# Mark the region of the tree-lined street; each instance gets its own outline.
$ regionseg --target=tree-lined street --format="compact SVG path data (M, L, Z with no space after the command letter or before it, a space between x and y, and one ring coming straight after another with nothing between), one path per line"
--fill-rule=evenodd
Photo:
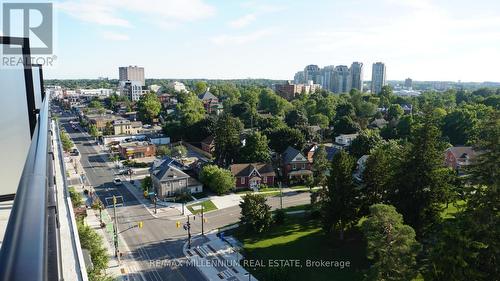
M66 130L80 152L81 156L81 163L85 172L85 185L90 185L103 203L108 202L108 212L112 216L111 198L114 196L123 198L123 206L117 207L117 215L119 235L127 245L119 245L119 249L123 254L122 261L126 262L134 259L140 266L135 273L130 273L128 277L132 280L205 280L204 276L194 267L190 266L178 267L165 266L166 262L161 266L154 265L157 260L162 261L176 259L186 259L181 248L187 240L186 231L175 226L177 221L183 223L187 220L180 215L174 217L164 216L154 217L138 199L128 189L125 185L114 185L113 180L116 176L117 170L104 152L97 152L101 149L96 145L94 138L81 131L78 126L75 131L68 122L68 118L63 116L60 120L62 127ZM234 206L205 214L206 222L204 226L206 232L240 221L240 206ZM309 203L310 199L309 193L284 194L283 207L295 206ZM193 234L201 234L201 220L198 215L197 219L191 221L191 230ZM268 197L268 203L275 209L280 207L280 197ZM143 222L143 228L137 227L139 222ZM128 176L122 176L122 181L128 180Z

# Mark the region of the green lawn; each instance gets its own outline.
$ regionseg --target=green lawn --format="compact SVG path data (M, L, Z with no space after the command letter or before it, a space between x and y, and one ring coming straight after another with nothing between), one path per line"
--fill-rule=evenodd
M280 192L278 191L270 191L272 192L260 193L254 193L257 194L261 195L265 197L279 196ZM241 195L243 198L247 193L251 193L253 192L245 191L247 192L237 193L237 194Z
M217 208L213 203L211 200L207 200L200 203L198 203L187 206L188 210L192 212L190 213L196 214L201 213L201 209L195 210L193 208L194 206L198 206L202 205L204 209L204 212L208 212L214 210L218 209Z
M271 280L361 280L363 275L362 270L366 269L368 265L365 255L365 246L358 231L346 234L345 240L341 242L330 236L325 235L318 222L305 216L288 216L284 225L273 225L270 230L262 234L244 234L239 228L234 233L244 244L244 254L246 261L257 260L262 260L265 266L252 267L248 264L242 263L257 278L262 281ZM350 268L346 266L342 269L338 267L306 267L306 260L344 261L350 263ZM303 267L269 267L269 260L280 260L282 259L298 259Z
M306 211L311 209L311 204L302 204L304 205L300 205L284 208L283 210L286 212L297 211L306 210Z
M466 203L464 200L459 200L457 201L449 204L447 208L445 208L441 214L441 217L445 219L449 218L453 218L455 213L457 213L460 207L464 207Z
M303 189L308 188L306 186L302 185L298 185L296 186L292 186L288 188L295 189Z

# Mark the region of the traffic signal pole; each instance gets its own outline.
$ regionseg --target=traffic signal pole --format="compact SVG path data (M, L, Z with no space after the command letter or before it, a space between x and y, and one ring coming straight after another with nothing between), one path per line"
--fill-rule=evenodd
M204 207L205 206L201 205L201 214L202 226L201 224L202 228L202 235L204 235Z

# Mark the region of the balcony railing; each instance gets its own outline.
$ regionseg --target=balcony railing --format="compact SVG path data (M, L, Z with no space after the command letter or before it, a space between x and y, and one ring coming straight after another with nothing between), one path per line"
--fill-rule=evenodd
M17 188L17 190L7 185L8 190L15 190L14 200L0 250L0 280L18 281L25 280L63 280L61 257L60 225L57 208L58 204L56 196L53 147L58 148L58 144L52 145L51 138L53 133L49 124L49 99L45 97L43 86L43 79L41 65L30 65L29 40L25 38L4 37L0 36L0 46L6 44L22 46L22 55L25 60L23 75L24 85L18 92L12 86L8 93L1 93L8 95L26 94L26 104L13 103L8 106L23 108L27 106L27 119L29 123L27 137L31 136L31 142L26 142L27 155ZM38 69L39 79L33 80L32 70ZM17 126L21 124L10 124L4 123L3 125ZM33 87L36 82L38 88L35 92ZM9 155L9 151L4 151L4 156ZM9 199L10 194L2 199ZM11 81L4 78L5 82ZM35 104L36 99L39 103ZM3 165L7 164L4 160Z
M57 225L56 204L53 169L53 155L50 144L48 99L45 99L40 110L32 141L16 194L0 252L0 280L58 280L60 275L60 255L59 238Z

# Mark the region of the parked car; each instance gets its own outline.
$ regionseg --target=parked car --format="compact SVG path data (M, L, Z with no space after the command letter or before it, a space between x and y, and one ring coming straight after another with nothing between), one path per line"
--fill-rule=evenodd
M70 155L73 156L79 156L80 153L79 152L77 148L73 148L70 152Z
M116 177L113 181L114 185L122 185L122 183L121 179L117 178Z

